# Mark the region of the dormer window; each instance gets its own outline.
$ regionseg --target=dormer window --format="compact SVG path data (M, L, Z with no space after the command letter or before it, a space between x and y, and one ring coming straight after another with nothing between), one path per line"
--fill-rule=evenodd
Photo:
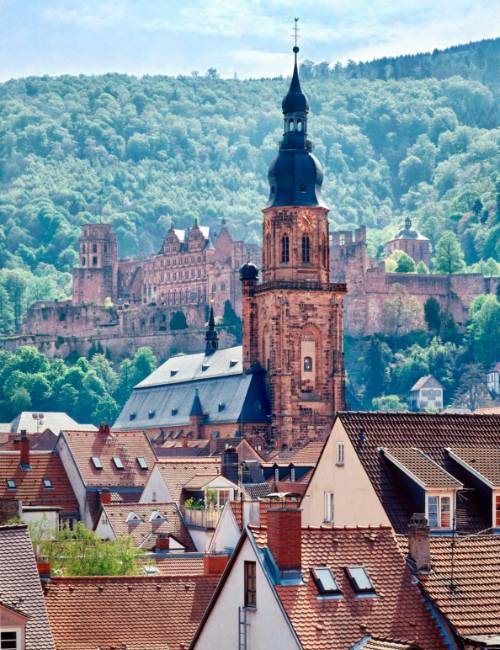
M361 594L375 594L375 589L367 572L363 566L346 566L346 572L356 593Z
M203 363L201 368L202 370L202 372L204 372L208 370L210 366L211 365L207 363Z
M116 469L121 470L125 469L124 468L122 461L119 456L113 456L113 461L116 468Z
M15 490L17 487L15 479L7 479L7 488L10 490Z
M170 375L171 377L176 376L177 372L178 374L178 369L171 369L170 371Z
M167 518L158 511L154 510L151 513L149 520L152 523L158 523L167 521Z
M138 415L134 412L131 412L129 415L129 420L132 421L136 419L136 415Z
M427 517L430 528L452 528L451 498L450 496L436 495L427 495Z
M91 459L94 466L96 470L102 470L103 468L101 461L99 457L93 456Z
M126 520L128 524L136 524L143 523L143 519L136 514L136 513L132 511L128 513L127 520Z
M324 596L333 595L340 595L341 591L334 575L330 568L326 567L316 567L311 569L312 576L320 595Z
M231 359L229 362L229 367L231 368L237 365L238 361L234 359Z
M176 416L178 413L178 409L176 408L172 408L171 410L171 414L172 416Z
M154 410L150 410L148 413L148 417L149 419L153 419L155 417L156 411Z
M218 405L218 411L221 412L225 410L225 403L221 402Z

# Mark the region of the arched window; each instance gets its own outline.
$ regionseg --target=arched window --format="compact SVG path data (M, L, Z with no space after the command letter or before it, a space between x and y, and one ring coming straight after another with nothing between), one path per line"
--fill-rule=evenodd
M285 264L289 263L290 257L290 246L289 237L290 236L286 235L281 239L281 263Z
M299 119L297 122L297 131L300 132L302 131L303 125L302 120Z
M302 262L307 263L311 262L310 261L310 240L309 236L306 235L302 237Z
M272 247L271 240L271 236L268 234L266 237L266 256L267 266L271 266L272 262L271 245Z
M290 120L289 125L289 131L292 132L295 130L295 125L293 120Z
M303 368L304 372L313 372L313 360L311 356L305 356L303 360Z

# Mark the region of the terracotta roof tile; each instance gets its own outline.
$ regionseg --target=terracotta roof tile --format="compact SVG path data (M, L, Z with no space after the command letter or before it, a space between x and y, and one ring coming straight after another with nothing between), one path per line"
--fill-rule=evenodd
M134 541L135 545L148 549L154 547L157 534L167 534L173 537L189 551L194 551L195 547L192 538L185 526L176 503L132 504L127 503L123 504L114 503L103 506L103 512L117 537L130 535ZM130 523L126 521L130 513L134 513L142 521L139 523ZM158 512L165 518L160 521L150 522L152 514Z
M461 483L420 450L414 447L390 447L382 449L388 459L403 467L408 472L413 476L426 488L435 488L448 487L456 489L463 487Z
M397 543L391 530L386 528L302 529L302 586L276 586L280 599L305 650L345 650L365 636L397 641L429 650L440 650L446 647L408 568L402 560ZM325 566L332 570L342 591L342 597L338 599L319 598L317 589L310 572L311 568ZM365 568L373 584L378 597L360 597L354 591L345 570L348 565L360 565ZM265 527L251 530L259 546L265 546L268 540Z
M47 609L57 650L114 650L125 647L129 650L186 650L192 638L217 584L218 576L190 576L176 577L155 575L150 577L98 577L54 578L49 584L46 596Z
M13 608L28 617L26 628L26 650L55 650L47 616L41 585L31 541L26 526L0 526L0 599L5 606Z
M214 477L221 474L221 469L220 458L205 457L201 458L167 459L163 458L156 463L169 490L172 500L179 504L184 485L197 475L209 476L210 475Z
M204 575L205 569L203 555L198 555L179 553L180 554L161 557L162 556L155 556L155 564L161 575L172 576L191 576Z
M144 487L156 460L154 452L146 434L142 431L132 431L112 432L108 434L96 431L64 431L63 434L69 446L85 485L90 486L133 486ZM96 469L92 461L92 457L99 457L103 469ZM124 469L118 469L113 460L114 456L119 457L123 463ZM141 469L137 461L137 457L143 457L147 464L147 469Z
M500 634L500 537L495 535L476 535L472 536L457 536L454 541L451 537L430 537L431 562L431 572L419 576L428 595L456 630L462 635ZM406 536L397 536L402 551L405 555L408 543Z
M404 642L386 640L384 639L379 639L371 638L365 644L361 646L362 650L419 650L418 646Z
M53 452L30 452L30 471L21 470L19 463L20 457L19 452L6 452L0 451L0 498L13 498L21 500L24 506L37 506L60 507L62 512L72 513L78 511L78 504L63 465L57 453ZM16 481L16 489L9 489L7 482L10 478ZM45 488L43 481L46 477L52 482L53 488Z
M500 416L493 415L400 413L377 413L349 412L338 414L343 425L396 531L405 534L414 509L398 470L378 450L383 447L417 447L448 472L464 483L467 490L457 495L457 528L461 531L473 532L483 530L491 525L491 508L473 486L467 483L467 476L449 456L445 447L462 447L469 446L500 447Z
M492 483L493 487L500 487L500 447L477 447L451 447L450 452L459 458L463 463L482 476L488 481Z
M282 451L269 457L268 462L280 464L288 464L292 463L296 465L301 464L315 466L323 449L324 442L316 441L311 441L303 447L295 450Z

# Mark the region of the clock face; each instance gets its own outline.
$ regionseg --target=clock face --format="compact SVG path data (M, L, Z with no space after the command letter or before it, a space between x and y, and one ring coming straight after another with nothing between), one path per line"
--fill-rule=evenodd
M302 231L309 232L312 230L313 220L313 214L309 211L305 210L300 213L299 220L299 226Z

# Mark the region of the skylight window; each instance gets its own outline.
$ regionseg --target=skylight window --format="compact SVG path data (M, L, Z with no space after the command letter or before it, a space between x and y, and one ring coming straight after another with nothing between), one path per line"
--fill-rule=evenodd
M136 414L135 412L131 412L129 415L129 420L131 420L131 421L136 419Z
M152 575L157 574L159 573L159 569L156 566L152 565L148 565L144 566L144 573L147 575Z
M203 363L202 366L202 372L203 372L209 369L210 365L211 364Z
M173 416L177 415L178 411L178 409L176 408L172 408L171 411L171 415Z
M178 369L171 369L170 372L170 376L172 377L176 375L178 373Z
M94 466L96 470L102 470L103 468L101 461L99 457L93 456L91 459Z
M237 365L238 361L234 359L230 359L229 364L230 368L235 367L233 366Z
M17 486L16 483L15 479L7 479L7 488L10 490L15 490Z
M336 579L330 568L326 567L316 567L311 569L312 576L320 594L323 595L327 595L340 594L341 592Z
M115 467L119 470L123 470L124 468L122 461L119 457L115 456L113 456L113 461L115 465Z
M156 411L154 410L150 410L148 413L148 417L149 419L153 419L155 417Z
M375 593L374 587L364 567L360 566L349 566L345 568L351 582L354 588L357 593Z
M149 469L148 468L148 465L146 459L143 457L137 457L137 461L140 468L140 469L145 470Z
M51 479L49 478L44 478L43 480L43 484L44 488L50 489L53 488L53 484Z

